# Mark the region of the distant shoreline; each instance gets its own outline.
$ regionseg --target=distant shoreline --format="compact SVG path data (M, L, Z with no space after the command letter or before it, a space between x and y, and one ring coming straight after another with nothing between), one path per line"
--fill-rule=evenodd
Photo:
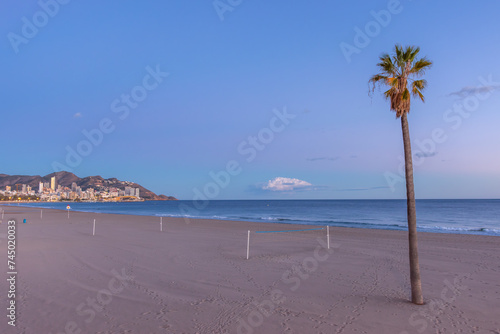
M123 203L140 202L161 201L176 201L179 199L156 199L152 200L146 199L143 199L139 200L135 200L115 201L111 201L113 200L107 201L0 201L0 204L5 203L13 203L11 204L20 203Z

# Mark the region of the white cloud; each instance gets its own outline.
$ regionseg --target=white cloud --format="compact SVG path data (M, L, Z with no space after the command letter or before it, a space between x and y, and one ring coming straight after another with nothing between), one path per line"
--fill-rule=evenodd
M76 112L73 116L74 118L78 118L82 117L82 115L79 111L77 114Z
M270 180L265 184L262 187L263 190L278 191L292 191L297 189L301 189L312 186L312 184L308 182L294 178L277 177L271 180Z

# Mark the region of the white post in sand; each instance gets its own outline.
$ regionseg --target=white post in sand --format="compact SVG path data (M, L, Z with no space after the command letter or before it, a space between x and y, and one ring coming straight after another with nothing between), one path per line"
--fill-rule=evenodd
M94 218L93 225L93 236L95 236L95 227L96 221Z
M160 230L162 233L163 228L162 230L162 217L159 218L161 218L160 221Z
M41 210L40 217L41 221L43 218L43 210Z
M250 234L250 230L248 230L247 245L247 256L246 258L248 261L249 257L249 248Z
M329 230L329 226L327 226L327 248L330 249L330 241Z
M2 219L4 219L4 209L2 209Z

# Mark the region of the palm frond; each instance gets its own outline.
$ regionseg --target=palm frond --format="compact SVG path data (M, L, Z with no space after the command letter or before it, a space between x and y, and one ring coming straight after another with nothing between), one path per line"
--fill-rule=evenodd
M380 81L385 81L389 78L385 75L379 74L375 74L377 75L373 75L369 81L369 82L374 83L378 83Z
M385 54L380 57L380 61L377 65L381 70L382 72L390 75L395 76L399 75L398 67L394 64L391 58L388 54Z
M412 52L412 47L405 47L407 48L403 50L402 56L402 60L405 64L406 63L410 61L410 56Z
M388 90L383 93L385 98L388 99L391 97L393 90L392 88Z
M409 88L405 88L405 89L402 94L402 100L409 100L410 98L410 93L408 89Z
M421 80L416 80L412 82L412 87L414 87L420 90L424 90L427 86L427 81L424 79L419 79Z
M414 74L419 77L423 75L424 75L426 70L432 67L432 62L425 57L420 59L414 63L413 67L410 72L412 74Z
M402 63L403 55L403 49L401 45L397 44L395 47L394 63L398 65L397 66L401 67Z
M411 46L412 50L409 57L411 62L413 62L420 51L420 47L416 46L418 47L412 47Z
M413 82L412 83L412 92L413 96L420 98L423 101L421 102L425 102L425 99L423 93L422 95L422 90L426 87L427 83L426 80L417 80Z
M425 102L425 98L423 94L422 95L421 91L416 88L413 88L412 91L413 96L420 98L422 102Z
M399 82L399 81L398 77L390 77L392 78L387 78L386 83L388 85L396 89L397 89Z

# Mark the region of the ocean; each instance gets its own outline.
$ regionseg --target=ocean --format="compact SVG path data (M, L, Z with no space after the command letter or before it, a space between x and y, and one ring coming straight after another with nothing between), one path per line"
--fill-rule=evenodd
M90 212L176 217L247 221L274 223L297 224L395 230L407 230L406 211L406 200L215 200L205 203L189 201L157 201L118 203L69 203L71 210ZM416 200L418 231L427 232L467 234L500 236L500 200ZM30 203L25 206L60 209L65 209L68 203Z

